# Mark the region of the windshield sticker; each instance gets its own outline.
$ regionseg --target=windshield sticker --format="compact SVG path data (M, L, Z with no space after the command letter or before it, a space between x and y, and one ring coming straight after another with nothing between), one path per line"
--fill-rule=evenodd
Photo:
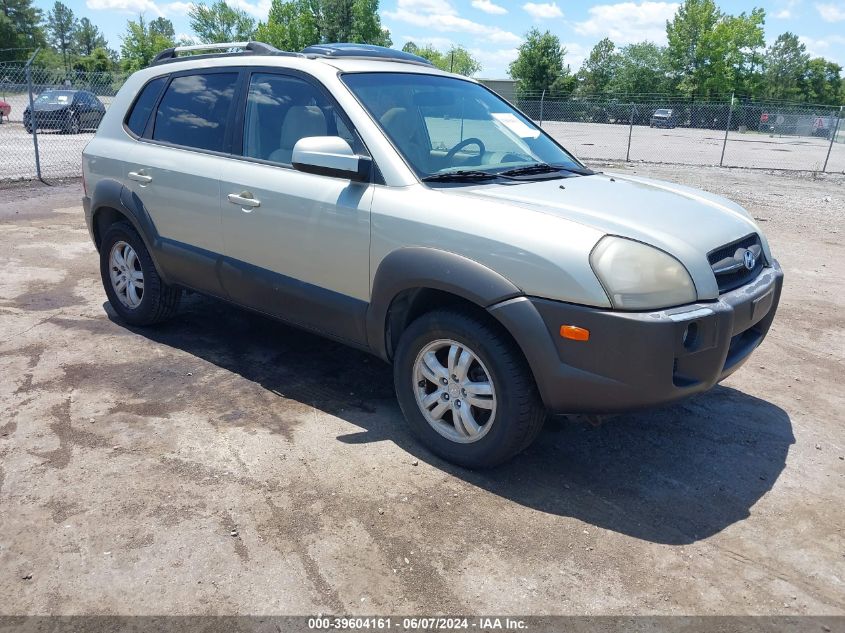
M530 138L535 139L539 137L540 133L539 131L530 127L519 119L513 113L491 113L492 117L505 126L512 132L522 138Z
M60 103L67 103L68 101L68 96L64 95L59 95L57 98L57 102Z

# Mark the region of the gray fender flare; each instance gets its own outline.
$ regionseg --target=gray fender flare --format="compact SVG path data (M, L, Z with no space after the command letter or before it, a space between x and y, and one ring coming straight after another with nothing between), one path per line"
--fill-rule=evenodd
M387 319L392 302L402 291L420 288L444 291L467 300L485 309L508 299L522 295L521 290L500 274L473 260L450 252L428 247L407 247L393 251L382 260L373 278L371 298L366 317L367 338L370 349L377 355L387 360L391 357L387 342Z

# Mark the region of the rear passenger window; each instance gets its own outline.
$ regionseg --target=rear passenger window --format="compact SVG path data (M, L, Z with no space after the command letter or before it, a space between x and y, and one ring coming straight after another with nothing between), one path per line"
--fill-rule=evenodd
M156 114L153 139L178 145L207 150L222 151L226 126L231 109L238 73L211 73L182 76L173 79L163 96Z
M152 110L159 95L163 87L167 80L167 77L161 77L153 80L146 85L137 99L127 120L127 126L132 132L138 136L142 136Z

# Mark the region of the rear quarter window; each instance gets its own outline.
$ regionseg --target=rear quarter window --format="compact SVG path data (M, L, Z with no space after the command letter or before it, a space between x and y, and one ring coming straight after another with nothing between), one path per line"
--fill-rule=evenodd
M160 93L167 81L167 77L160 77L149 82L142 90L135 102L126 121L127 126L136 136L142 136L156 101Z

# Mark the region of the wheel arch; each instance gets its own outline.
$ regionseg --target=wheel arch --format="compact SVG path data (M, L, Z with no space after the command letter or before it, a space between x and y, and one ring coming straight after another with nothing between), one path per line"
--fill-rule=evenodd
M110 179L103 179L98 182L92 191L91 200L91 230L96 248L100 249L103 235L110 225L122 221L128 221L138 233L149 253L157 272L162 279L166 278L154 254L158 251L159 235L152 220L137 195L124 187L120 182Z
M368 344L373 352L387 361L391 360L401 333L412 321L425 312L449 305L474 306L489 316L487 307L521 295L521 290L500 274L476 261L457 254L428 247L407 247L391 252L380 263L373 280L370 305L367 314L367 328Z

